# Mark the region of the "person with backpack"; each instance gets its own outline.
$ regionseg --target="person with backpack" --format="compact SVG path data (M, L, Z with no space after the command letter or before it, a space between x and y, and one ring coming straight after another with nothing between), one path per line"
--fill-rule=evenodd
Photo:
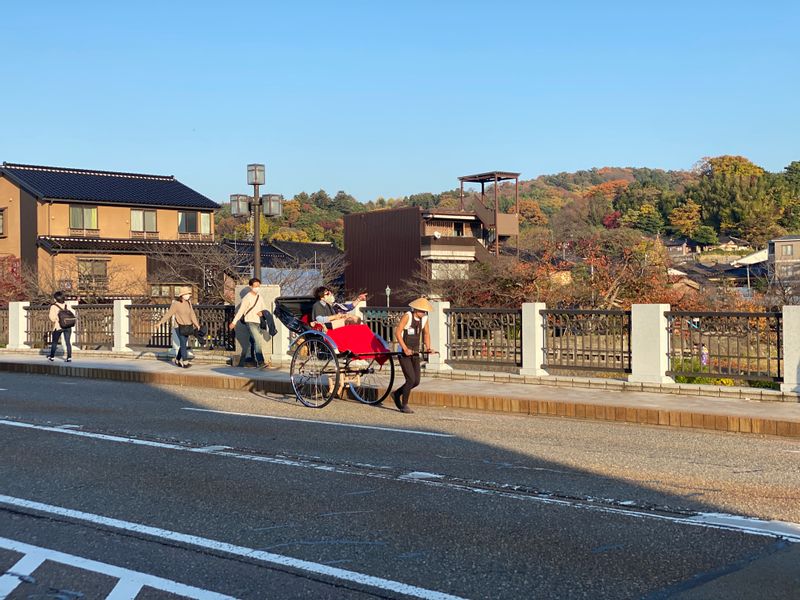
M242 299L238 309L229 326L232 332L240 321L246 328L249 336L248 343L242 343L242 352L238 363L238 367L245 367L248 354L252 343L252 354L257 368L265 368L269 367L269 361L263 352L262 343L264 339L262 332L262 317L264 321L264 329L269 329L270 335L274 335L275 327L273 319L271 328L269 328L269 322L271 315L259 291L261 280L253 276L248 283L250 290ZM263 363L259 365L258 355L262 356Z
M53 362L60 338L63 336L67 351L66 362L72 362L71 332L76 323L76 318L74 313L67 307L65 297L63 291L58 291L53 294L54 302L50 307L48 317L53 325L51 346L48 360Z
M184 286L179 289L169 309L155 326L155 330L174 317L175 326L174 331L177 335L179 340L179 347L174 363L178 367L186 368L190 367L188 348L188 337L200 328L197 317L191 303L192 287Z
M403 315L395 329L395 339L400 346L402 353L398 358L405 380L404 385L394 391L392 395L396 406L402 413L413 413L408 404L411 391L421 383L421 360L420 353L423 342L426 354L432 352L428 319L428 315L432 310L432 306L426 298L419 298L409 303L411 310Z

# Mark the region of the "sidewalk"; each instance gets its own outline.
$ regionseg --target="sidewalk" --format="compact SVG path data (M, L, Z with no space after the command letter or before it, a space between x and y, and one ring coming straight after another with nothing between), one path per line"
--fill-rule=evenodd
M526 415L553 416L604 421L611 421L772 435L800 439L800 403L763 401L744 398L715 398L706 396L642 392L526 384L423 377L422 385L411 395L413 405L505 412ZM2 352L0 356L0 371L112 380L161 385L172 385L213 389L230 389L292 394L288 371L275 369L264 370L246 369L211 363L195 363L190 369L182 370L163 360L76 357L77 362L66 364L60 359L50 364L43 355Z

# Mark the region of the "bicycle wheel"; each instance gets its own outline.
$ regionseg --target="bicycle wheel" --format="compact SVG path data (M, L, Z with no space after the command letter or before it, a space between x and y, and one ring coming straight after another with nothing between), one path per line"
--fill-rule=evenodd
M343 372L345 383L352 397L360 402L371 405L380 404L391 392L395 376L395 368L393 359L390 355L382 366L375 358L349 361Z
M340 373L337 359L331 347L322 339L308 338L299 344L293 354L290 370L291 383L297 399L307 407L316 408L323 408L332 400L339 387Z

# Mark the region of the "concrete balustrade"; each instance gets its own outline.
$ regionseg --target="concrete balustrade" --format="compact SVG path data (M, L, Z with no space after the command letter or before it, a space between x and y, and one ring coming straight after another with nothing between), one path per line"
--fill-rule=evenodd
M630 332L631 370L626 384L645 386L674 385L674 380L666 374L670 369L670 341L669 322L665 313L671 309L668 304L637 304L632 306L630 318ZM521 363L517 376L543 378L558 374L548 372L546 368L544 318L540 312L546 309L545 303L526 303L521 306ZM782 357L781 391L788 393L800 393L800 337L794 333L800 330L800 306L784 306L782 314L782 329L780 333ZM445 311L451 307L447 301L433 301L429 321L432 347L438 353L430 356L426 371L432 375L450 377L454 370L448 362L448 319ZM31 350L27 344L28 302L13 302L1 310L8 310L8 350L15 351ZM127 306L132 301L123 299L113 302L113 353L131 353L129 346L130 315ZM265 353L274 366L287 366L292 358L289 353L292 334L276 319L277 335L270 339L265 331ZM280 286L261 286L260 291L268 308L273 309L275 299L280 296ZM477 365L484 370L491 370L491 365ZM81 334L75 330L73 340ZM718 377L710 373L708 379Z

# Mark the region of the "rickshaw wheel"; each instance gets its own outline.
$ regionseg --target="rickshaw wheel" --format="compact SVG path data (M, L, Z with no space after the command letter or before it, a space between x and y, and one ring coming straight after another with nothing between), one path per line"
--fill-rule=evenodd
M372 405L380 404L391 392L395 376L395 365L392 357L388 356L386 361L382 366L374 359L353 360L349 362L343 372L345 385L354 399L365 404Z
M336 356L332 349L324 340L312 337L306 339L298 345L293 354L290 370L291 383L297 399L307 407L316 408L323 408L331 401L339 388L340 372Z

